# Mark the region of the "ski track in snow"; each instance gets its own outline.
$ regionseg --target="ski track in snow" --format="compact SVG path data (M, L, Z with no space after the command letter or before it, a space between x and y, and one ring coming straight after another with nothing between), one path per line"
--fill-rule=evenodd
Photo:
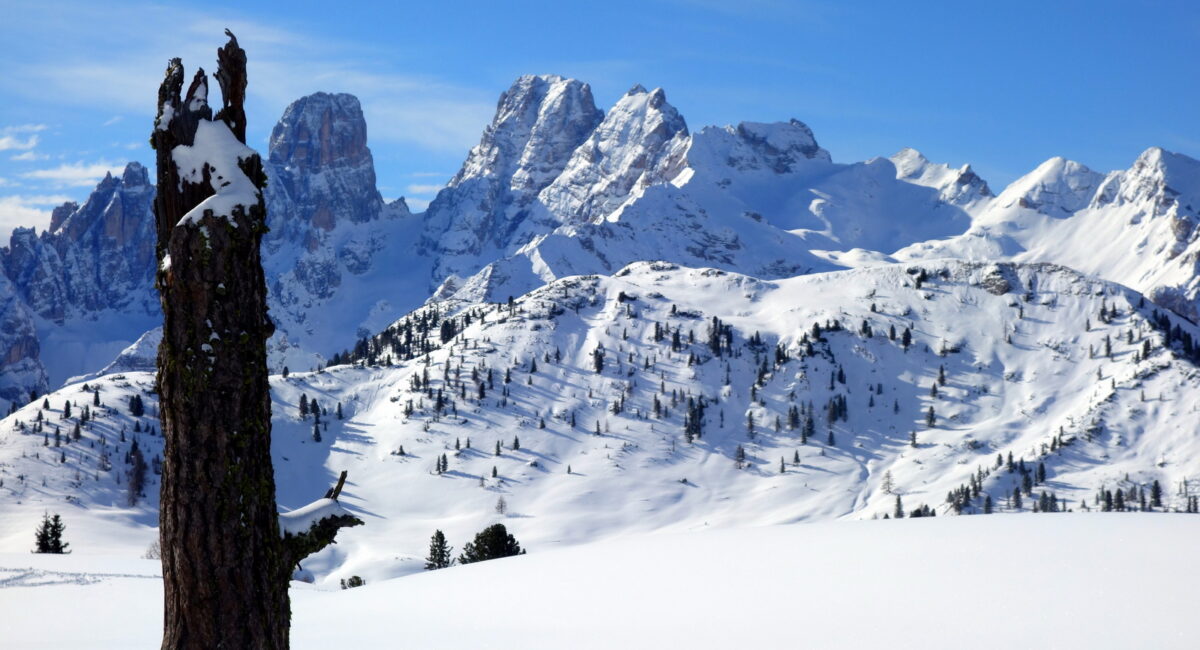
M0 567L0 589L19 587L37 587L68 584L81 585L92 585L115 579L162 579L161 575L53 571L30 567L20 568Z

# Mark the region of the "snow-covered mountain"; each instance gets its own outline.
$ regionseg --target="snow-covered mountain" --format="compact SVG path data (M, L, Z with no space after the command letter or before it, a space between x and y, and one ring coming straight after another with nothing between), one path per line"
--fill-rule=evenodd
M967 164L957 169L930 161L913 149L859 163L835 163L807 126L797 120L690 129L662 90L635 86L606 113L597 108L588 84L552 75L526 75L501 95L493 120L460 169L423 214L413 215L401 200L387 205L379 194L362 111L353 96L318 93L292 103L272 133L267 173L270 232L264 241L264 258L277 334L270 344L273 367L313 368L426 300L504 301L566 276L614 273L630 263L654 259L694 267L712 267L770 280L864 265L940 257L1060 263L1139 289L1158 303L1195 319L1198 313L1196 207L1200 202L1200 162L1151 148L1129 170L1102 175L1060 158L1050 160L997 195ZM0 257L22 305L9 308L14 324L1 341L10 392L38 391L44 369L55 386L66 377L95 373L158 322L148 210L153 191L141 166L133 165L119 178L106 178L83 206L62 206L47 234L19 229ZM20 338L26 311L33 315L38 347Z
M1077 162L1054 157L1008 187L994 199L975 207L973 225L962 235L944 240L918 243L896 253L895 259L950 256L972 259L1009 259L1019 261L1047 261L1063 264L1140 290L1157 303L1197 321L1200 316L1200 237L1200 161L1155 147L1143 152L1128 170L1100 174Z
M270 232L263 241L272 312L279 331L271 342L274 367L314 368L330 350L373 332L426 299L427 269L405 284L406 275L395 274L399 261L413 258L419 227L402 198L388 205L379 194L362 111L354 96L318 93L293 102L272 133L267 171L271 180L267 193ZM6 317L13 324L0 334L1 398L11 399L62 384L68 377L94 374L161 322L159 298L153 284L156 259L152 209L154 191L145 168L132 162L120 176L106 176L82 207L71 202L55 210L50 228L39 235L31 228L16 229L7 248L0 248L0 298L7 301ZM24 334L32 328L37 334L32 339Z
M306 504L344 469L351 473L342 501L369 521L304 565L326 585L353 574L376 580L417 571L433 528L461 541L495 519L503 498L503 519L526 546L541 549L627 535L892 514L899 496L906 511L927 506L941 515L962 511L1028 512L1036 508L1095 508L1098 491L1107 490L1132 507L1161 487L1162 508L1184 509L1200 472L1200 447L1190 424L1200 404L1194 326L1126 288L1056 266L945 261L883 266L769 281L718 270L639 262L611 276L565 277L507 304L433 303L401 319L353 352L357 364L273 377L273 452L280 503L289 508ZM62 512L94 551L139 552L153 537L156 491L152 472L142 501L128 507L128 455L135 440L150 466L160 450L151 372L124 372L70 385L0 421L0 550L24 550L34 523L47 508ZM301 398L321 408L320 440L314 440L314 417L300 415ZM85 405L91 411L78 440L54 442L71 433ZM129 412L133 394L146 405L142 418Z
M1039 509L1095 507L1098 492L1140 505L1159 486L1162 509L1188 509L1200 470L1200 450L1188 424L1199 407L1197 337L1200 161L1151 148L1128 170L1102 174L1058 157L997 194L971 169L932 162L913 149L857 163L836 162L800 120L690 129L661 89L633 88L602 113L585 83L550 75L521 77L500 98L496 114L458 172L422 215L379 195L361 108L352 96L317 93L290 105L271 136L264 254L273 320L274 457L281 505L306 505L343 468L351 471L344 501L370 521L305 566L325 582L355 574L374 579L412 572L434 527L462 540L501 513L527 544L544 547L642 533L892 514L896 504L948 513ZM151 539L158 505L152 472L143 497L128 505L133 442L151 463L160 450L152 376L158 316L147 170L133 164L119 177L107 177L83 206L62 206L46 234L20 229L0 255L0 405L17 411L0 423L0 550L23 548L34 521L46 509L67 510L91 546L125 553ZM321 426L298 412L301 396L322 406ZM73 376L47 399L27 400ZM146 405L141 416L129 411L134 395Z
M83 205L68 203L54 210L50 227L39 235L31 228L18 228L12 234L8 248L0 248L0 263L18 299L32 315L41 352L24 358L23 363L35 368L43 378L48 374L57 386L69 375L98 370L138 336L161 320L153 278L156 261L155 234L151 212L154 192L145 167L131 162L120 176L106 175ZM19 392L27 398L29 390L45 392L46 384L24 382Z

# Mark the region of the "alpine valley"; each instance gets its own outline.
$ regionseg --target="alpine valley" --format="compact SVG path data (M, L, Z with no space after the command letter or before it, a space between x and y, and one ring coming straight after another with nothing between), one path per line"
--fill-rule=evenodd
M521 77L501 95L493 119L454 177L421 214L380 195L360 102L351 95L316 93L290 104L271 135L266 167L269 228L262 251L276 333L270 342L278 502L293 509L311 501L314 476L328 482L350 470L342 502L368 522L304 564L304 577L325 586L356 575L370 582L418 571L433 529L459 542L499 517L532 549L658 532L903 515L1144 509L1194 511L1200 475L1200 440L1193 429L1200 403L1200 160L1150 147L1125 170L1100 173L1074 161L1052 158L998 193L972 170L933 163L912 148L863 162L837 162L800 120L691 129L661 89L633 88L603 112L585 82L545 74ZM0 465L0 551L23 552L43 511L60 511L89 549L136 557L156 537L159 436L153 377L160 313L149 171L133 162L119 175L106 177L83 204L64 203L45 232L17 228L0 258ZM141 458L149 469L142 483L133 477Z

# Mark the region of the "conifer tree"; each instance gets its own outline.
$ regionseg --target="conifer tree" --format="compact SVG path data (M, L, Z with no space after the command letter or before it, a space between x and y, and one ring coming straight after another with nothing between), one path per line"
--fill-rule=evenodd
M63 533L65 529L65 525L58 514L51 515L46 512L41 523L35 531L35 553L60 554L68 553L68 543L63 542Z
M465 545L463 552L458 558L459 564L466 564L513 556L525 553L513 535L509 533L504 525L497 523L485 529L476 535L473 541Z
M431 539L429 551L424 568L427 570L433 570L450 567L452 563L452 548L448 543L445 536L441 530L436 530Z
M899 519L904 517L904 511L901 497L898 493L895 497L895 503L893 517Z

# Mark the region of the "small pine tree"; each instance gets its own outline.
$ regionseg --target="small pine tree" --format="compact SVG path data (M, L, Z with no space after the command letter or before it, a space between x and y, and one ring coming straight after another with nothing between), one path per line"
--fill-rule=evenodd
M35 532L35 553L58 554L70 553L66 549L70 544L63 542L62 537L66 527L58 514L51 515L46 512L41 523Z
M315 442L321 442L322 440L320 429L320 425L319 421L315 420L314 421L312 432L312 440Z
M904 517L904 511L901 497L898 493L895 497L895 503L893 515L894 518L899 519Z
M429 553L426 559L425 570L433 570L450 567L452 563L452 547L448 544L445 536L441 530L435 530L430 542Z

